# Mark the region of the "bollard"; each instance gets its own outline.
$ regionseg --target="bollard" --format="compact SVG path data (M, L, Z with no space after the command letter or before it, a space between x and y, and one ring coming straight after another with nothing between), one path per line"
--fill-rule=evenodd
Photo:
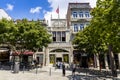
M87 68L85 68L86 75L86 79L88 79L87 70Z
M38 72L38 70L36 66L36 75Z
M23 66L23 74L25 70L25 66Z
M10 66L11 72L13 71L13 65Z
M51 77L51 67L50 70L49 74Z

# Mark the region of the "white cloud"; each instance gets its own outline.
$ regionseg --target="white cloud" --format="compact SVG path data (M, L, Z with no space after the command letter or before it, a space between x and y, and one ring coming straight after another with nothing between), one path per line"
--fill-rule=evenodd
M84 3L85 2L89 2L91 6L91 7L95 7L96 3L97 0L48 0L49 4L50 2L50 7L53 9L51 11L47 11L44 16L45 19L50 21L51 16L52 14L52 18L58 18L58 13L57 15L56 10L58 7L59 5L59 12L60 18L66 18L67 9L68 7L68 3L72 2L76 3L75 2L79 3L80 2Z
M37 8L32 8L30 9L30 13L34 13L32 14L36 13L39 13L42 8L40 7L35 7Z
M8 4L5 5L7 6L6 10L8 10L12 11L14 7L14 5Z

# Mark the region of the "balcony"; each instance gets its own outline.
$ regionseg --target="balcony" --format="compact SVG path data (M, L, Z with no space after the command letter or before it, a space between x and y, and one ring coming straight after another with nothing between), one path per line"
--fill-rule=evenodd
M49 43L48 47L54 47L58 48L65 47L71 47L73 45L69 42L54 42L50 44Z
M66 31L67 29L67 27L50 27L46 30L51 31Z
M88 22L92 19L90 18L82 17L84 18L77 17L79 18L71 18L71 21L76 22Z

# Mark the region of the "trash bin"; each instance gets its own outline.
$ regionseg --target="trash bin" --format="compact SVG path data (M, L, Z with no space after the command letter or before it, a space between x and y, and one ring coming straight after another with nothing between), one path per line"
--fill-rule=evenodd
M14 67L14 73L19 73L19 62L15 62Z

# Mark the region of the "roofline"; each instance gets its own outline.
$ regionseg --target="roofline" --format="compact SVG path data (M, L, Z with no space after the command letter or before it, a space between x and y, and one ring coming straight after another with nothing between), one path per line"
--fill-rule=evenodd
M71 2L68 4L91 4L88 2L82 2L84 3L80 2Z

